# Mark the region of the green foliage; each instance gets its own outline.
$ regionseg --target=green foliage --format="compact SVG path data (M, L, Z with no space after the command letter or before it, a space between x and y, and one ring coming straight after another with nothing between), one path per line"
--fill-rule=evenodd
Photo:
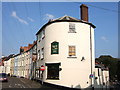
M120 61L118 64L119 59L117 58L113 58L112 56L106 55L108 56L104 55L102 56L101 56L98 58L96 58L96 61L100 63L106 65L104 66L109 68L109 73L110 71L109 76L110 74L110 80L114 81L114 80L118 79L118 75L120 79ZM118 67L119 67L119 68L118 69Z

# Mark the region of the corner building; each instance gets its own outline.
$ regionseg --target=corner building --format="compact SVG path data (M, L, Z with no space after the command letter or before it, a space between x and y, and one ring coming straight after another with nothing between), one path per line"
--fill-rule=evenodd
M37 62L37 67L40 68L44 65L45 69L44 71L40 70L37 76L39 76L39 79L43 81L44 82L62 86L73 88L88 88L92 86L94 82L92 77L91 79L90 76L91 75L92 75L94 71L95 67L94 47L94 30L95 26L87 21L83 19L84 20L80 20L69 16L64 16L62 17L57 19L51 20L42 27L37 33L37 52L38 56L37 58L38 64ZM87 9L83 4L82 8ZM82 11L82 15L84 15L87 13L83 13Z

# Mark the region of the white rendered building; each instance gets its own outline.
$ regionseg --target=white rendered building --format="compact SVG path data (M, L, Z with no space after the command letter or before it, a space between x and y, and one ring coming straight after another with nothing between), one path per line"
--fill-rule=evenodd
M81 20L68 16L64 16L60 18L52 20L51 20L42 27L37 33L37 57L38 55L37 62L37 67L38 69L37 74L38 78L44 82L62 86L73 88L87 88L92 87L94 83L93 81L93 77L89 77L92 76L95 69L95 65L94 48L94 30L95 26L91 23L88 22L88 7L84 5L81 5ZM43 65L45 68L45 70L43 71L41 70L40 72L39 67L40 69Z
M11 58L5 61L4 62L5 73L8 74L10 74L10 68L11 62Z
M105 89L109 88L109 72L108 68L106 68L103 66L99 64L96 64L95 67L95 73L94 77L95 75L94 83L94 87L97 88L105 88Z

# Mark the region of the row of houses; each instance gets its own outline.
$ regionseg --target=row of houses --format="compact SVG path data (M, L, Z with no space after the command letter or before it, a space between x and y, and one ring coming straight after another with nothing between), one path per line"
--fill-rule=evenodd
M44 25L42 27L36 34L37 40L32 43L34 44L30 44L26 47L20 47L20 53L16 55L9 56L9 58L8 59L4 57L4 67L1 71L11 75L12 76L25 77L23 78L34 79L39 80L43 82L61 86L63 86L71 88L81 88L79 89L86 88L99 88L108 87L109 85L109 70L105 68L101 65L99 64L95 64L94 40L94 30L96 26L89 22L88 19L88 8L86 5L82 4L80 7L81 13L81 19L77 19L70 16L64 16L56 19L50 20Z
M26 77L24 78L32 79L33 75L33 67L35 67L34 61L35 62L37 58L35 57L37 56L36 51L36 41L34 41L33 44L29 44L29 45L24 47L20 47L20 53L15 55L14 54L10 55L7 57L3 57L2 60L1 66L3 67L0 71L2 72L0 73L5 73L11 76Z

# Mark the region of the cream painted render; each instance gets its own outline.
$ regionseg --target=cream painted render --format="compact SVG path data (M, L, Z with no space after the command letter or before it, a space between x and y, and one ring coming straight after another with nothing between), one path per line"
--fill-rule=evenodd
M93 28L89 25L84 23L78 22L55 22L57 23L53 23L45 27L47 28L43 29L45 30L45 38L39 42L39 40L37 40L37 51L44 47L44 60L41 60L38 64L38 66L45 65L45 63L61 63L61 65L62 66L58 67L63 69L59 72L59 80L51 80L47 79L47 65L43 76L44 76L43 81L46 82L54 84L68 87L79 88L86 88L91 86L91 81L89 77L90 73L91 75L91 59L90 42L90 30L91 32L92 53L92 68L94 71L95 66L94 49L94 28ZM55 54L51 55L51 43L53 42L55 41L59 42L59 54L53 55ZM68 54L68 47L69 45L73 45L76 46L76 57L74 58L69 57ZM76 33L69 33L69 23L74 23L75 25L75 27ZM84 59L86 60L81 61L82 57L86 58ZM92 72L93 74L93 70ZM93 85L93 82L92 83Z
M0 73L5 73L5 69L4 66L0 66Z
M95 88L109 88L109 71L108 70L105 70L101 68L95 68L95 77L96 79L94 79L94 86ZM100 70L98 71L98 70ZM99 73L98 73L99 72Z
M10 71L10 72L11 77L14 73L14 58L12 56L11 60Z
M15 62L15 67L17 67L17 71L15 72L18 74L14 74L19 77L23 77L29 79L31 79L31 75L32 71L31 72L32 68L32 53L33 55L32 47L30 50L22 53L15 57L13 58L17 58ZM36 48L35 47L35 49L36 49ZM35 66L34 67L35 69ZM15 70L16 70L16 69L15 68ZM34 71L35 71L35 70L34 69Z
M11 57L9 60L5 61L4 62L5 73L8 74L10 74L10 70L11 62Z

